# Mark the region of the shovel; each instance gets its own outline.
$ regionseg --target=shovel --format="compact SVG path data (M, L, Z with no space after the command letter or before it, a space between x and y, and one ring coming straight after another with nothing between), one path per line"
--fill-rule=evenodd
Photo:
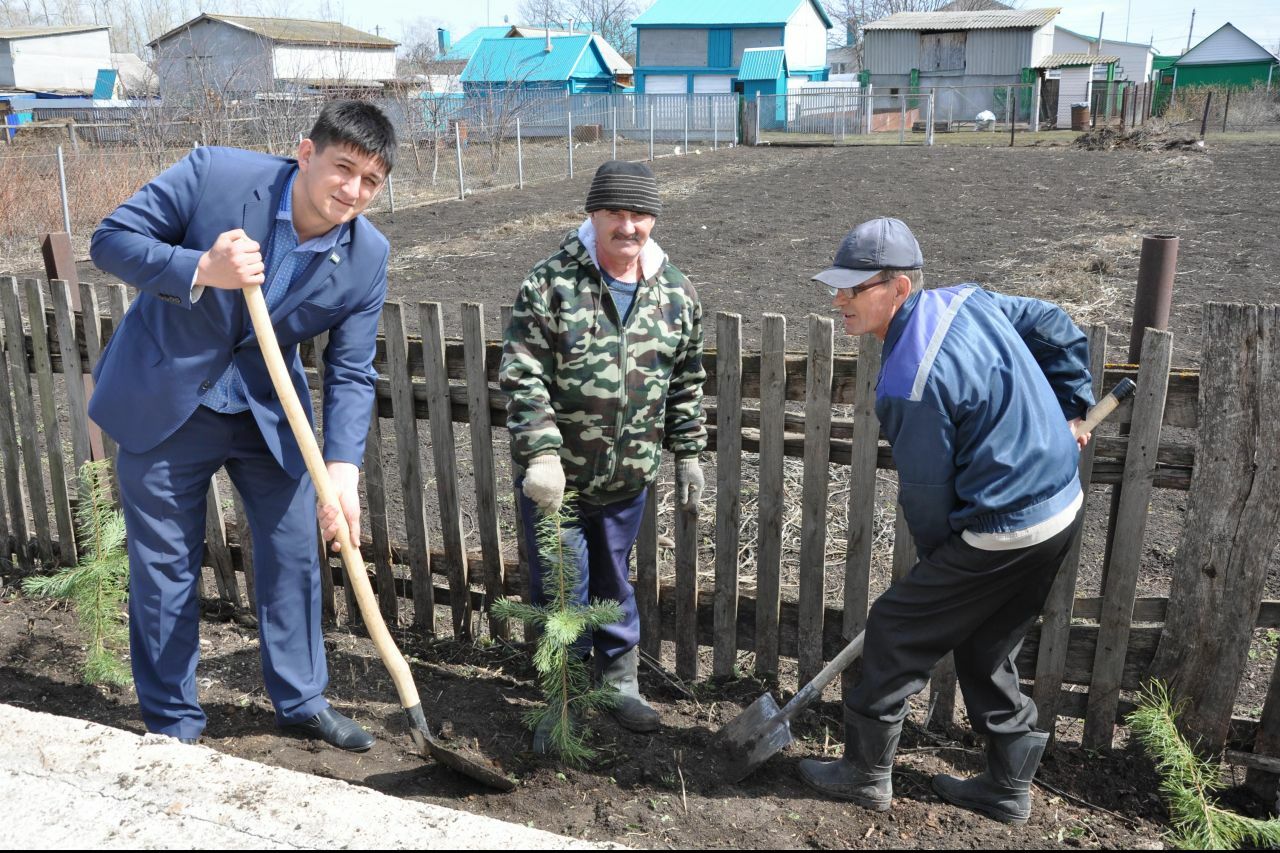
M356 543L351 542L349 529L344 514L338 511L338 541L347 579L354 591L363 620L382 660L395 685L401 703L408 717L409 731L420 754L432 757L440 763L482 784L503 791L511 791L516 784L486 759L449 747L436 738L428 726L409 666L389 633L376 602ZM340 506L314 435L283 360L260 286L251 284L244 292L254 329L275 390L303 456L322 505Z
M734 783L740 782L792 742L789 722L820 697L823 691L834 678L862 654L866 631L860 633L780 710L771 694L765 693L722 729L718 736L720 746L727 756L723 759L722 774L727 781ZM1125 377L1111 392L1089 410L1084 421L1073 430L1077 435L1090 432L1109 415L1127 397L1134 393L1137 384Z

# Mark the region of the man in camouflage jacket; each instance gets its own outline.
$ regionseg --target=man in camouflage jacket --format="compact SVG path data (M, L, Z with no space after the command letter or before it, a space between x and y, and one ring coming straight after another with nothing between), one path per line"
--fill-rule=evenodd
M692 285L648 236L661 207L653 175L645 165L611 161L598 169L586 202L587 220L565 238L558 252L535 267L522 284L506 334L501 370L501 387L509 393L508 422L514 460L526 470L517 488L530 557L532 598L542 604L542 566L534 533L535 514L558 511L567 487L577 495L573 521L566 527L566 543L576 556L580 583L574 594L578 602L611 599L621 604L623 619L583 638L579 650L584 658L594 650L595 679L616 686L621 696L613 714L624 727L641 732L658 729L660 718L639 693L637 677L639 618L627 569L650 485L658 475L663 444L675 454L677 499L683 509L696 505L705 484L698 457L706 443L702 397L702 310ZM535 732L534 750L546 751L550 725Z

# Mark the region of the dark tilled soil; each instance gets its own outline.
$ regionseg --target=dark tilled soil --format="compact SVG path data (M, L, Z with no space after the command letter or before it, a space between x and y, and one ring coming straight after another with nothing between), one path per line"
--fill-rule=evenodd
M941 804L929 792L931 774L980 767L981 754L964 732L934 733L909 724L898 764L895 809L881 816L816 797L798 782L793 767L802 756L839 755L839 707L825 703L796 726L797 743L741 785L728 785L716 776L711 735L767 688L751 680L679 687L652 668L643 673L644 688L664 717L665 729L655 736L630 735L605 718L594 722L600 757L585 769L564 768L530 754L520 715L538 700L526 651L502 645L467 646L399 631L430 720L451 721L458 736L472 737L521 783L511 795L489 794L413 753L392 685L364 635L339 628L329 630L332 701L380 736L374 751L354 757L278 733L262 689L254 629L207 617L201 685L210 720L206 743L225 752L579 836L640 846L939 847L1143 846L1156 841L1165 815L1149 760L1131 748L1101 755L1080 751L1076 724L1059 724L1060 748L1044 765L1031 824L1012 830ZM1172 315L1176 364L1196 365L1200 351L1200 307L1205 301L1280 302L1280 243L1274 181L1280 148L1235 144L1197 153L979 148L741 149L656 162L666 208L653 235L696 284L709 317L723 310L741 314L746 347L757 346L764 311L788 316L790 347L805 347L810 312L829 315L828 302L806 280L828 263L841 236L858 221L880 215L903 217L922 241L930 284L974 279L992 288L1060 300L1083 322L1106 322L1111 329L1110 360L1125 361L1142 234L1174 234L1182 239ZM509 303L526 271L580 221L589 175L570 181L492 192L376 217L393 246L390 295L407 303L441 301L447 335L459 335L461 302L484 303L489 336L498 334L498 306ZM0 695L17 704L141 731L134 696L79 686L76 668L82 655L69 614L13 595L10 578L0 607ZM1180 539L1186 493L1156 491L1147 528L1139 595L1165 595ZM1261 631L1236 709L1257 717L1274 664L1276 639ZM1079 591L1096 595L1108 489L1094 487ZM1280 557L1273 555L1267 595L1280 596ZM104 280L87 266L82 277ZM405 315L416 331L417 310ZM837 332L838 348L852 345Z

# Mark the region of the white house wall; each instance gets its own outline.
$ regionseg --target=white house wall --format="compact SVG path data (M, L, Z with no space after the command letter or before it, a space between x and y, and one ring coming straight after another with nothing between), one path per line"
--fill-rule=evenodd
M108 29L94 31L12 40L8 42L9 52L7 56L0 56L0 86L36 89L65 89L90 91L94 88L98 70L112 68Z
M827 30L812 3L804 2L797 8L787 23L784 42L788 67L793 70L814 70L824 68L826 63L826 50Z
M1071 104L1076 103L1091 103L1091 66L1062 68L1059 83L1058 107L1056 125L1060 130L1071 127Z
M706 67L708 60L708 31L704 29L685 29L643 28L638 30L638 56L636 65L640 67Z
M355 82L370 82L395 79L395 49L379 48L343 47L280 44L276 46L274 52L274 77L281 80L325 80Z
M1094 41L1060 27L1055 27L1052 44L1052 53L1091 53L1094 49Z
M1052 53L1059 52L1056 46L1056 26L1050 21L1034 33L1031 45L1031 52L1024 67L1033 67Z
M156 45L156 68L162 100L182 99L208 92L239 96L274 89L270 41L253 33L227 24L205 19Z
M734 67L740 67L743 53L747 48L766 47L778 47L783 45L783 29L779 27L753 27L751 28L735 28L732 33L732 61Z
M1105 38L1102 42L1102 54L1119 56L1114 79L1141 82L1149 81L1152 65L1152 53L1147 45L1108 41ZM1105 65L1100 70L1105 78Z

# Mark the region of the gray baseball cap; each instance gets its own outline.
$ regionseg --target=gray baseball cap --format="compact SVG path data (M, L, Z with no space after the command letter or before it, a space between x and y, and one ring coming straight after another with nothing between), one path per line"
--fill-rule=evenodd
M884 269L922 269L924 265L923 257L918 243L905 223L895 218L879 218L860 224L847 234L836 253L833 266L814 276L813 280L838 288L854 287L868 280Z

